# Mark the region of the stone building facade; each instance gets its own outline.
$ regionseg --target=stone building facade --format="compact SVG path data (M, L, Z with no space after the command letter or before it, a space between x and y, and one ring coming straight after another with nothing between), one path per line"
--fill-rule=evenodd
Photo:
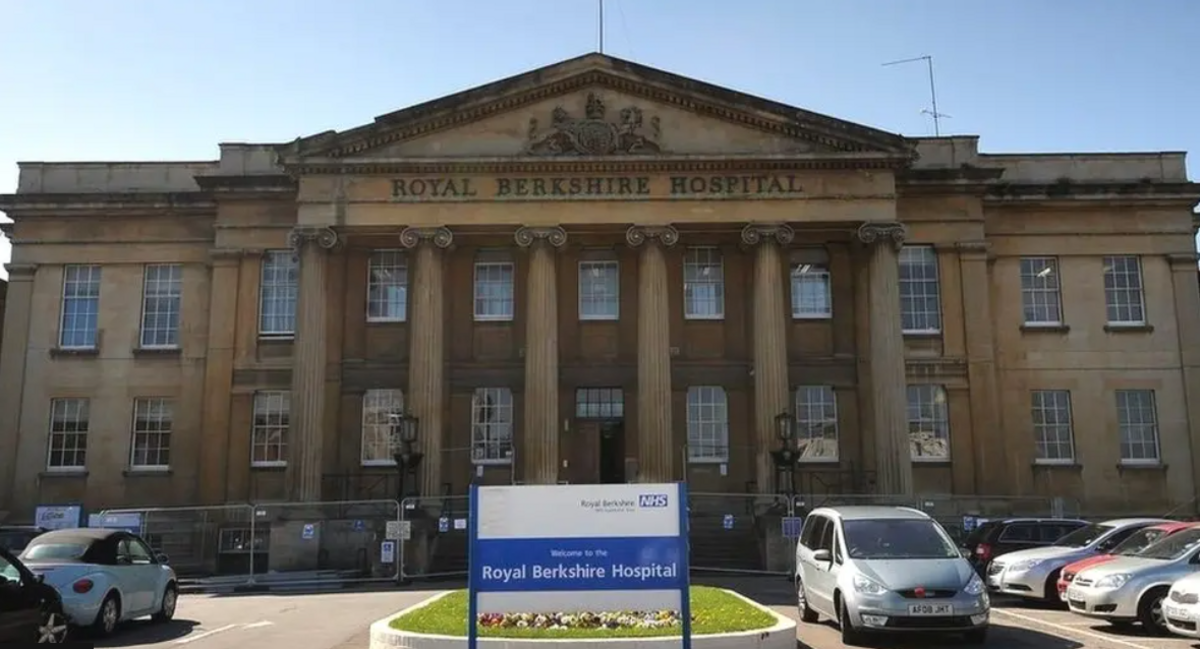
M1193 210L1200 186L1188 182L1183 153L990 155L978 151L976 137L906 138L594 53L376 118L363 127L275 144L222 144L217 161L144 163L24 163L16 193L0 197L15 239L0 367L0 507L22 518L38 503L84 502L89 507L369 498L395 492L391 417L416 416L421 463L413 488L424 494L464 493L470 484L689 480L695 492L773 492L780 413L793 417L800 491L1067 497L1096 512L1192 506L1200 461L1200 336Z

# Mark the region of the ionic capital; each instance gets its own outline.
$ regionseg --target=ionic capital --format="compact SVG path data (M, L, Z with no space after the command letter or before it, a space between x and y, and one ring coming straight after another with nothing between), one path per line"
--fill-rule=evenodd
M338 234L332 229L327 227L305 227L295 227L288 235L288 245L298 251L302 249L307 243L314 243L321 248L328 250L333 249L339 242Z
M794 230L786 224L780 223L752 223L745 226L741 233L741 241L748 246L754 246L773 239L780 245L785 246L791 243L794 239Z
M650 240L655 240L664 247L670 247L678 242L679 233L672 225L658 226L634 226L628 228L626 235L626 241L629 246L636 248Z
M868 246L878 243L890 242L897 251L902 247L907 237L907 227L900 222L865 222L857 229L856 236L859 241Z
M518 246L525 248L529 247L540 241L544 241L557 248L564 246L567 240L567 235L564 229L558 226L553 226L549 227L522 227L517 230L514 235L514 239Z
M399 238L402 245L407 248L416 248L422 241L427 241L439 248L449 248L453 241L453 235L449 228L442 226L435 227L408 227L402 231Z

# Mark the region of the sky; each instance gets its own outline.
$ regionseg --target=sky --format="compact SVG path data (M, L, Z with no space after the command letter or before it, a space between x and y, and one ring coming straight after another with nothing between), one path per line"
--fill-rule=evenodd
M330 129L352 128L397 109L600 49L598 0L206 0L202 2L0 0L0 194L16 191L18 161L216 160L219 142L282 142ZM928 71L922 62L884 67L889 61L930 55L933 59L942 135L975 134L985 152L1189 151L1190 179L1200 179L1200 56L1195 37L1200 11L1198 0L736 0L604 0L604 53L836 117L911 136L933 135ZM8 261L12 248L0 236L0 262Z

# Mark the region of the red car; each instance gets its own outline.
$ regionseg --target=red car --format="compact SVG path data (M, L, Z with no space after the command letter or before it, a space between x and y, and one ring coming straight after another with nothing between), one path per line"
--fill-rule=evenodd
M1065 591L1075 576L1083 569L1113 560L1121 556L1136 555L1150 545L1174 533L1200 525L1200 523L1177 522L1150 526L1137 531L1115 547L1111 553L1092 556L1072 563L1063 568L1057 584L1057 588L1060 598L1065 598Z

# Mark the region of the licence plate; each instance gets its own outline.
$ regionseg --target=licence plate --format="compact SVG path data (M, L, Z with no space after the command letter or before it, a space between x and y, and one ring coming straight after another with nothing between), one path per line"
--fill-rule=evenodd
M915 616L953 616L953 606L949 604L913 604L909 606L909 614Z
M1190 621L1191 617L1189 613L1186 609L1168 605L1164 606L1166 616L1177 620Z
M1073 587L1069 587L1066 592L1067 599L1079 600L1083 600L1085 599L1082 594L1079 590Z

